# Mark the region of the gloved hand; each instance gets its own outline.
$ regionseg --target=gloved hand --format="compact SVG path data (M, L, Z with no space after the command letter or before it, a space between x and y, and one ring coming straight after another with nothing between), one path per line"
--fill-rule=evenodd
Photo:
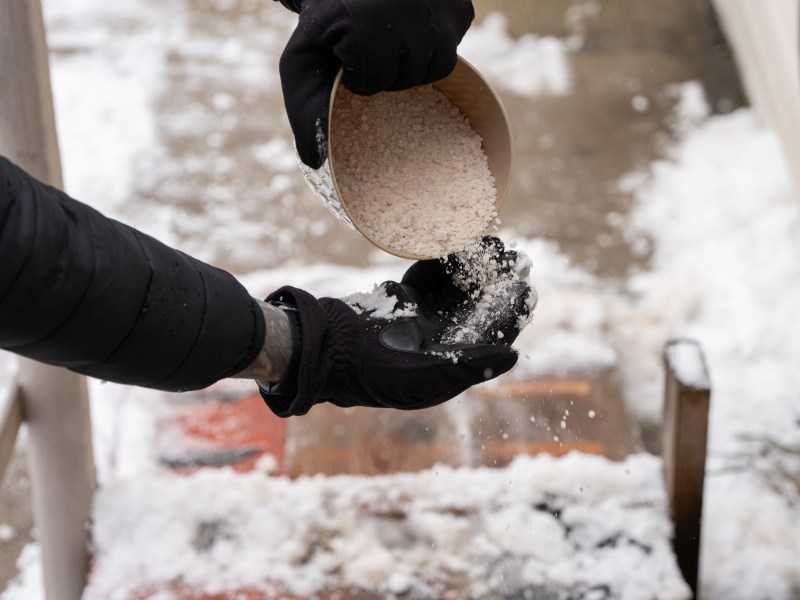
M315 170L323 164L327 156L328 105L334 79L340 67L344 66L343 83L351 92L366 95L388 90L401 90L442 79L452 71L456 63L456 49L475 15L471 0L280 0L284 5L300 14L299 22L281 57L280 70L285 104L300 159Z
M535 293L527 283L527 271L517 268L518 254L504 250L499 241L482 247L480 265L468 264L462 257L454 256L444 262L434 260L415 263L406 273L401 283L388 282L376 287L372 294L357 294L341 300L330 298L317 299L305 291L290 287L280 288L266 300L284 308L291 319L293 338L292 361L284 381L270 387L260 385L262 396L271 410L281 417L306 414L315 403L328 402L344 407L361 406L419 409L437 405L457 395L473 385L495 377L509 370L516 363L517 355L510 345L529 318L535 302ZM474 339L446 338L453 329L460 330L461 322L471 322ZM493 280L492 302L485 297L485 291L470 283L481 279ZM493 312L480 319L473 318L486 309ZM480 277L470 273L470 269L482 271Z
M446 343L493 343L512 344L531 317L538 300L537 292L529 284L530 261L527 256L505 248L501 240L495 237L487 236L465 251L451 255L445 261L435 260L418 261L409 268L402 279L402 284L414 288L423 298L423 302L439 321L442 341Z

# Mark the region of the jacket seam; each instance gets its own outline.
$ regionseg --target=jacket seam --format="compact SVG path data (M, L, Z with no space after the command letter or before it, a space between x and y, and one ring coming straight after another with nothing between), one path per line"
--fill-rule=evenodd
M92 288L97 276L98 265L97 260L97 253L93 244L91 245L92 259L92 273L90 278L75 306L54 328L43 334L39 339L14 346L9 346L8 349L13 349L17 350L43 342L55 335L67 325L84 303ZM90 240L94 237L91 222L87 220L87 224L90 230ZM76 365L80 367L84 365Z
M152 283L153 277L153 267L151 259L142 244L138 236L138 232L134 228L133 233L134 239L147 262L148 268L148 279L146 287L147 291L137 313L137 315L127 334L123 338L108 354L104 359L93 364L92 367L101 366L105 365L129 340L139 325L142 319L142 306L147 304L151 296Z
M162 384L169 381L186 363L196 348L199 341L206 329L208 312L209 298L207 285L202 273L195 264L190 262L191 266L198 275L202 283L203 288L204 300L203 311L201 319L201 324L191 345L181 360L172 371L162 378L150 384L143 384L149 387L157 387Z
M39 234L39 218L40 214L38 202L34 193L33 209L34 215L33 214L34 230L28 254L24 261L20 265L9 286L5 293L0 298L1 303L13 292L16 283L34 256ZM4 176L9 194L11 198L11 203L19 205L20 199L19 191L11 180L8 171L4 170Z

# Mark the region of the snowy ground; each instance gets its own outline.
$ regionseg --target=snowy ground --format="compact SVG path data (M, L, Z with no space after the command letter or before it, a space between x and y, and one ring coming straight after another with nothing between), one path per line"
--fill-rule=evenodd
M800 597L800 327L796 315L800 300L800 195L792 190L777 138L748 109L711 117L697 84L680 86L679 135L662 160L618 182L638 198L630 215L609 215L636 246L653 250L649 268L620 282L598 278L569 263L554 242L522 239L510 228L501 234L532 256L540 301L535 322L517 342L523 356L512 377L526 378L557 367L615 364L625 378L625 396L633 413L644 423L659 420L662 377L661 352L667 339L685 336L699 341L707 357L713 388L701 574L704 599L785 600ZM228 553L246 557L277 531L256 524L278 522L260 510L291 505L306 516L321 508L323 496L347 504L350 493L376 494L386 487L426 485L415 511L420 535L433 536L433 545L451 550L452 565L434 548L422 557L376 555L369 565L352 553L378 534L348 530L346 510L338 526L345 536L341 551L318 556L305 581L339 561L349 560L353 583L382 577L389 563L398 567L389 583L397 593L414 583L413 561L468 570L487 556L511 555L530 562L528 580L578 586L581 573L598 569L626 590L625 598L681 598L686 593L674 580L674 566L664 554L665 528L658 459L641 455L617 466L592 457L526 459L496 473L452 471L423 473L421 479L276 482L223 472L178 479L161 472L150 453L154 424L163 408L156 395L95 383L93 389L98 462L101 480L93 529L100 553L119 562L95 583L95 598L112 589L124 590L125 574L170 578L179 568L210 589L219 584ZM156 103L176 48L207 66L206 76L222 76L227 61L243 84L275 100L275 63L293 19L268 2L270 30L252 29L218 48L192 30L179 2L114 2L50 0L44 4L55 53L52 66L67 191L113 216L134 224L205 259L244 265L241 278L256 296L288 282L321 294L341 295L371 289L373 283L401 275L405 262L374 254L365 269L317 262L256 271L259 234L247 210L232 206L241 191L235 184L236 164L220 148L197 159L196 170L219 169L207 212L196 211L180 230L181 209L149 203L130 205L129 196L170 182L169 165L164 165ZM500 22L491 21L465 42L465 55L490 45L498 51L478 64L498 85L520 94L570 94L569 45L558 40L505 39ZM251 160L272 170L265 197L280 204L283 193L302 203L310 199L291 161L285 123L267 127L264 140L250 144ZM230 540L196 563L176 564L173 558L191 538L191 509L184 520L169 521L193 506L202 497L204 514L236 514ZM441 511L446 495L458 495L493 533L482 548L458 546L469 523L446 518ZM655 550L638 554L636 544L610 549L608 557L559 555L559 545L597 542L609 525ZM9 600L40 598L35 545L22 555L23 577L0 597ZM562 518L578 528L570 541L552 514L529 509L551 493L571 500ZM289 567L277 556L256 553L257 561L227 575L247 584L265 561ZM199 105L169 125L174 128L206 127L208 117ZM231 96L221 92L213 97L223 131L235 117ZM294 536L299 554L327 522L316 520ZM489 486L502 510L464 491ZM533 56L544 67L525 80L519 68ZM112 534L121 530L132 535L122 548ZM309 231L331 227L313 219L303 226ZM299 239L287 233L283 240L289 247ZM525 524L505 535L509 522Z

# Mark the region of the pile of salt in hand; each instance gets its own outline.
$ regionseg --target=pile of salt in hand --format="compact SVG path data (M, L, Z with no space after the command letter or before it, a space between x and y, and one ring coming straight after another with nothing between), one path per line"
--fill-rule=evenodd
M354 222L374 241L393 250L416 256L439 257L462 250L477 239L497 216L495 208L496 193L495 182L481 145L482 139L471 127L465 116L439 91L429 85L403 91L382 93L371 96L358 96L342 88L338 93L332 115L336 133L330 140L336 179Z
M470 295L470 307L465 311L451 315L451 325L444 331L441 342L448 344L479 343L499 343L507 335L521 333L532 320L535 308L538 302L538 295L530 280L532 261L524 252L516 251L512 254L506 253L498 254L492 244L477 240L469 244L464 250L455 254L450 262L455 265L451 275L455 284Z

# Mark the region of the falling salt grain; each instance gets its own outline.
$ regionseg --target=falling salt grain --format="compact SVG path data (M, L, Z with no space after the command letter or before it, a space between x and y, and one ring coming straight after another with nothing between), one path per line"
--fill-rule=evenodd
M17 534L16 530L11 526L7 524L3 523L0 526L0 541L6 543L4 542L9 542L15 538Z

